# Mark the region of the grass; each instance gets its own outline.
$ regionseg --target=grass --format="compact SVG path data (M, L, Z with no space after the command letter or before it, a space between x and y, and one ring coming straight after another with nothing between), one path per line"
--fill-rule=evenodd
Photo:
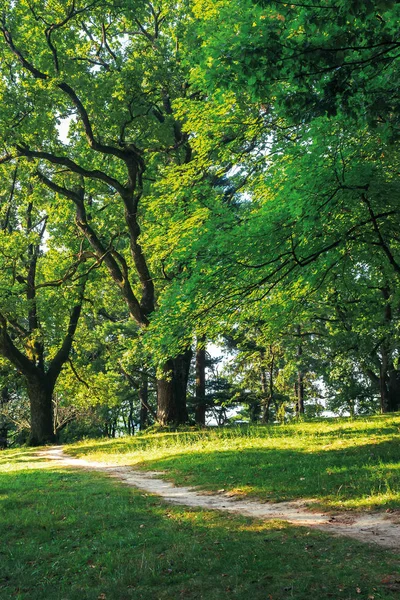
M149 434L112 440L89 440L66 447L70 454L117 464L133 465L139 468L165 471L164 476L178 484L197 486L201 489L215 491L222 489L235 495L254 497L267 501L279 501L310 497L316 501L315 506L327 510L383 510L400 508L400 414L356 419L333 419L285 425L197 430L184 432Z
M393 600L400 588L399 558L393 552L277 522L266 523L219 513L167 506L159 499L138 492L97 473L61 468L37 458L28 450L10 450L0 453L0 600L35 600L216 600L232 598L240 600L289 600L330 599Z

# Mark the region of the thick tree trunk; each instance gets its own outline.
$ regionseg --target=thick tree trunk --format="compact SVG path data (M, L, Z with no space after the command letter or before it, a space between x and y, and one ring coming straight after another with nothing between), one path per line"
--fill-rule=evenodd
M385 349L382 349L382 359L379 379L381 412L386 413L395 412L400 410L400 371L394 368L393 361L390 359L389 354Z
M396 412L400 410L400 371L394 368L392 368L389 373L388 386L388 412Z
M0 415L0 449L4 449L7 448L8 442L8 425L6 419ZM7 387L3 387L0 394L0 409L4 407L9 401L9 393Z
M41 378L37 377L27 380L27 390L30 403L31 421L31 430L28 445L35 446L56 442L56 436L54 430L52 397L53 393L53 387L45 377Z
M381 413L394 412L400 410L400 371L395 369L393 359L393 350L390 337L388 335L381 347L381 361L379 381L381 404ZM392 321L392 308L390 302L390 289L387 287L382 290L383 296L387 302L385 306L385 321L389 327Z
M206 386L205 373L206 359L205 338L203 337L198 340L196 352L196 395L195 418L196 425L205 426L206 412Z
M186 395L190 364L192 356L192 352L190 348L186 352L168 361L164 366L164 372L165 376L157 381L157 420L162 425L175 424L173 425L185 424L188 420L188 416L186 404Z

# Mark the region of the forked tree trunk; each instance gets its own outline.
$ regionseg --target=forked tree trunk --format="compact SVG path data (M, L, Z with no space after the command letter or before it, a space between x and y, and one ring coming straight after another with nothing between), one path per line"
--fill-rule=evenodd
M176 425L188 423L188 416L186 404L186 395L190 364L192 356L192 352L189 348L186 352L166 362L163 369L165 376L157 381L157 420L161 425L174 424Z
M56 436L54 431L53 412L53 407L52 398L54 386L50 384L45 376L42 378L37 377L27 380L27 390L30 403L31 423L31 428L29 440L29 446L35 446L56 442Z

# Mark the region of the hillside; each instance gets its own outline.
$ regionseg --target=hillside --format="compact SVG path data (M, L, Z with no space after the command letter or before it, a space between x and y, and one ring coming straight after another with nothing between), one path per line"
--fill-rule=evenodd
M117 464L130 465L149 470L164 471L164 476L175 483L196 486L203 490L217 491L222 489L238 496L251 496L266 501L279 501L306 498L317 500L317 505L325 509L344 510L395 509L400 507L400 414L353 419L332 419L283 425L198 430L175 432L145 433L137 436L110 440L89 440L65 447L67 452L74 456Z

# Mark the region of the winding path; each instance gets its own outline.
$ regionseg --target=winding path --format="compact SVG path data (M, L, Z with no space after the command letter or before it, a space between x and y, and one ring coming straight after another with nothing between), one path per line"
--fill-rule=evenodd
M157 477L161 473L136 471L131 467L114 465L74 458L65 454L62 447L52 447L38 452L39 456L53 461L58 465L85 469L102 472L127 484L163 498L166 502L185 506L219 510L265 520L270 519L282 520L295 525L318 529L333 535L347 536L366 543L373 543L396 550L400 550L400 516L393 513L347 513L329 514L307 510L305 500L276 503L264 503L254 500L235 499L225 494L216 494L202 493L190 487L176 487L171 483Z

